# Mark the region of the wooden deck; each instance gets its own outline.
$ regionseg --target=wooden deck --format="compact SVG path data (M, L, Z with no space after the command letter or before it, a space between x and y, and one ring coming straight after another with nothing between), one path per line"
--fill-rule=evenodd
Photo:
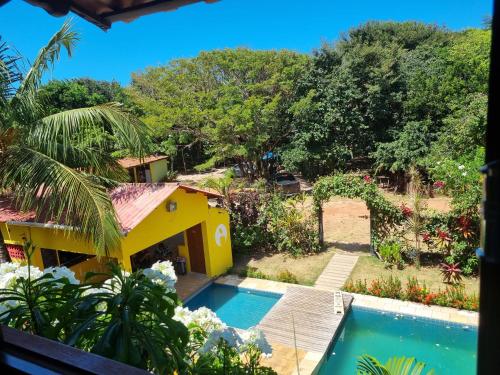
M270 342L274 342L311 352L325 353L343 319L344 315L334 313L334 293L318 289L301 287L289 287L283 296L261 321L257 328L262 330ZM347 313L353 298L349 295L343 295L345 310Z
M358 259L358 256L342 254L336 253L331 259L316 281L315 287L324 290L332 291L340 289L345 283L349 277Z

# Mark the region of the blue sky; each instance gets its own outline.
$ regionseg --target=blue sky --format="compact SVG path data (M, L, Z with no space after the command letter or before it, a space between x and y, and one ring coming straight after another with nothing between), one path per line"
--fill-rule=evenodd
M322 41L334 41L340 33L369 20L417 20L444 26L454 30L481 26L483 17L492 14L492 0L348 0L222 0L213 4L200 3L184 7L174 12L167 12L146 16L127 24L121 22L115 23L107 33L74 15L75 29L81 33L81 39L72 59L62 58L55 70L47 75L46 79L84 77L107 80L115 79L124 84L129 84L131 72L140 70L149 65L161 65L175 58L196 56L202 50L242 46L257 49L280 49L285 48L308 53L320 46ZM61 25L64 19L51 17L41 9L31 6L20 0L13 0L0 9L0 36L29 59L33 59L39 49Z

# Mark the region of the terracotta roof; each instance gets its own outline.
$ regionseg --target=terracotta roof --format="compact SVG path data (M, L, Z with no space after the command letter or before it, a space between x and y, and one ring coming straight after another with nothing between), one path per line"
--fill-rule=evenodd
M159 160L167 159L169 157L162 155L158 155L160 156L148 156L141 159L137 158L130 157L119 159L118 162L123 168L129 168L141 165L146 164Z
M30 4L43 8L50 14L54 16L64 16L70 11L75 13L90 22L105 30L109 29L113 22L120 21L130 22L141 16L162 11L174 11L180 7L202 1L203 0L100 0L68 0L64 1L58 0L27 0ZM205 0L206 3L211 3L218 0ZM0 5L6 2L10 0L2 0Z
M193 187L174 183L124 183L115 188L109 193L114 207L116 211L117 217L123 232L126 233L130 231L149 215L152 211L165 201L173 192L179 188L192 193L200 192L210 198L218 198L220 195ZM21 213L15 209L10 198L5 196L0 198L0 222L18 221L23 222L35 222L35 212L27 212Z

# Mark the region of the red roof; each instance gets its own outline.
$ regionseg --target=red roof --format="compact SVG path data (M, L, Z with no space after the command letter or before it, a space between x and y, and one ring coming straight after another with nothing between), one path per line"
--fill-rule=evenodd
M156 161L166 159L169 157L162 155L158 156L148 156L141 159L140 158L136 158L130 157L119 159L118 162L123 168L129 168L146 164Z
M124 183L113 189L110 193L111 200L116 211L117 217L124 233L126 233L130 231L149 215L152 211L165 201L173 192L179 188L192 193L201 192L209 198L221 197L219 195L193 187L174 183ZM15 209L9 197L0 197L0 222L18 221L23 222L35 222L35 212L20 212Z

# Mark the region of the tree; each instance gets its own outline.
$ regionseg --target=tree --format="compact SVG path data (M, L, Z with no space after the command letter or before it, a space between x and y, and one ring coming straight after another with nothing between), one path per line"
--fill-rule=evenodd
M447 38L448 32L436 27L414 22L397 23L391 22L369 22L359 27L352 29L333 45L325 45L315 53L309 68L298 84L297 96L291 108L293 129L291 144L283 146L284 162L291 169L299 170L310 177L331 172L336 169L343 169L351 159L364 158L374 151L378 143L392 141L405 125L405 105L407 85L404 73L405 60L410 53L418 47L439 43Z
M107 152L103 141L85 142L88 133L106 131L127 147L137 156L142 156L147 135L146 127L127 112L117 103L100 104L91 107L74 109L50 114L39 89L43 73L54 65L63 49L70 55L78 38L67 21L40 51L27 73L23 75L17 64L20 57L13 54L3 42L0 46L0 190L11 194L15 199L15 206L21 210L33 210L38 220L51 220L63 224L93 244L97 254L102 255L119 246L120 230L112 203L106 191L110 182L123 176L124 171Z
M146 73L134 74L130 95L136 103L144 108L144 121L152 126L159 145L176 154L183 167L195 166L204 170L227 160L242 164L242 171L247 172L251 178L264 174L266 169L261 156L287 141L290 131L290 117L288 110L292 102L295 82L301 74L309 57L288 51L252 51L248 49L238 48L203 52L195 58L176 60L166 66L155 68L147 68ZM247 164L251 164L253 168L243 168ZM186 161L186 153L190 154Z

